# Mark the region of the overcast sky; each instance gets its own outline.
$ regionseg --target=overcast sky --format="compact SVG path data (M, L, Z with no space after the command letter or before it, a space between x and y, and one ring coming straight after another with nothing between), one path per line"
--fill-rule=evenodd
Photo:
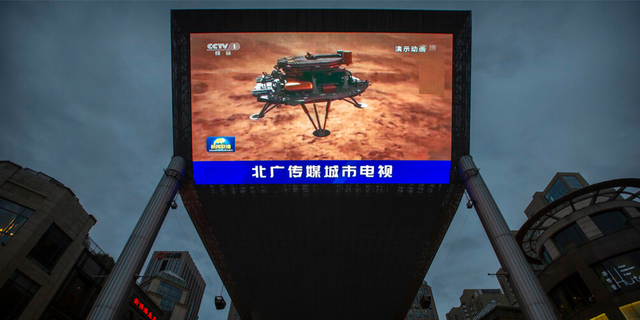
M640 2L401 2L351 1L241 2L164 2L52 3L30 2L0 2L0 158L53 176L76 192L84 209L99 220L89 234L105 251L118 257L173 153L170 57L170 10L185 8L364 8L472 10L472 44L471 153L511 229L519 229L526 219L523 212L535 191L541 191L557 171L580 172L589 183L627 177L640 178L640 18ZM459 303L459 297L465 288L499 288L497 279L486 276L500 267L474 210L467 210L463 202L425 279L432 285L440 318ZM229 310L215 311L212 298L222 290L220 280L181 202L178 210L171 210L152 250L189 250L207 283L199 319L225 320Z

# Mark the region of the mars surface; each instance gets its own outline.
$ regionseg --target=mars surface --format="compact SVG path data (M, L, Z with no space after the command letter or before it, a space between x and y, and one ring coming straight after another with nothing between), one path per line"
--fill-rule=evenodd
M436 34L367 34L279 33L272 34L247 33L243 34L193 34L191 38L191 84L193 161L298 160L451 160L451 148L452 36ZM315 137L312 133L314 128L300 106L282 106L271 111L261 120L249 120L251 115L259 112L263 105L251 94L256 78L264 72L270 73L278 59L287 56L334 53L338 50L353 51L353 64L341 67L350 70L354 77L369 81L372 85L355 100L368 105L367 109L359 109L344 101L337 100L332 102L326 129L332 131L328 137ZM210 153L206 151L206 137L235 136L236 152ZM240 43L240 49L227 56L224 50L218 55L206 49L208 43ZM434 50L425 52L395 52L395 46L414 46L425 45ZM324 120L324 104L317 104L320 119ZM307 105L312 113L314 105ZM423 93L426 86L430 93Z

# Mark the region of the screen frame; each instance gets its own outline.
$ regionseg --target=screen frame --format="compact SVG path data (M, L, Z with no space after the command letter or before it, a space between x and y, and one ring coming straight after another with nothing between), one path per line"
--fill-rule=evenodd
M217 217L254 209L258 202L261 209L278 207L279 203L308 203L327 202L338 208L355 207L375 200L384 203L396 203L398 212L421 211L425 210L436 216L433 224L439 228L428 234L427 245L422 249L416 265L410 276L411 280L394 319L403 319L433 260L460 203L464 189L457 166L461 156L469 154L471 75L471 11L453 11L342 9L218 9L214 10L171 10L172 87L174 154L183 157L187 165L186 171L179 186L181 198L227 290L241 313L247 309L233 275L212 226L219 223ZM191 86L190 33L221 33L244 32L360 32L409 33L442 33L453 34L451 167L449 184L306 184L208 185L195 185L193 174L191 122ZM238 204L232 208L219 208L215 203L228 203ZM242 313L241 318L250 318L249 314Z
M173 120L174 142L174 154L182 157L187 163L187 172L184 183L194 183L193 172L191 117L191 66L190 37L191 33L282 32L352 32L411 33L436 33L453 34L452 95L451 166L449 183L457 182L457 162L461 156L469 153L470 84L471 54L471 15L469 11L443 11L344 9L223 9L219 10L171 10Z

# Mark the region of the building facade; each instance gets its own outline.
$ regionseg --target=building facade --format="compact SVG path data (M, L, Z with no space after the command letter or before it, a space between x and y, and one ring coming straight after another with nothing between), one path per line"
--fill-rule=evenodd
M198 314L204 293L206 284L189 253L186 251L155 251L152 255L151 259L144 274L145 278L151 278L157 276L160 272L165 271L171 272L186 282L182 287L188 291L187 297L184 304L189 308L185 315L184 320L197 320Z
M52 300L39 320L85 320L95 302L106 280L114 265L114 260L101 249L88 235L84 242L85 247L64 281L60 286Z
M617 179L589 185L579 173L557 173L544 191L535 193L531 202L525 211L528 219L518 232L516 238L530 263L539 266L538 277L543 287L555 305L561 318L567 320L581 319L616 320L640 318L640 200L640 179Z
M126 320L169 320L169 318L165 318L165 312L160 308L155 300L146 293L137 285L133 285L130 290L126 293L128 297L123 308L121 319Z
M431 319L439 320L435 300L431 288L426 281L423 281L415 297L413 302L406 315L405 320L412 320L416 319L433 320ZM420 303L420 299L423 297L431 299L430 307L426 309L422 309Z
M464 289L460 299L461 306L452 308L446 315L446 320L473 320L479 318L483 315L483 310L488 310L496 306L509 306L509 302L507 298L500 289Z
M519 307L515 307L492 305L488 305L477 315L472 320L526 320Z
M502 290L507 300L508 306L519 307L517 299L515 293L511 284L508 280L508 273L501 268L495 274Z
M8 161L0 161L0 312L4 319L40 319L69 274L78 267L79 257L87 251L86 241L89 231L96 222L95 218L84 210L74 193L60 182L43 173L28 169ZM88 276L102 275L99 270L94 274L90 271ZM83 315L85 310L77 310L78 314ZM93 286L92 279L85 279ZM72 301L68 301L68 305L74 305Z
M171 315L164 320L182 320L186 318L190 308L186 304L189 291L185 287L186 281L170 271L164 270L156 274L154 277L146 279L140 286L144 292L148 295L155 304L167 314Z

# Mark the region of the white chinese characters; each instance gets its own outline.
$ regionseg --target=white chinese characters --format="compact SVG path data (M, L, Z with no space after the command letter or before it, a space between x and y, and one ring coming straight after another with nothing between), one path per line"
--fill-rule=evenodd
M417 46L416 45L410 46L400 46L398 45L394 46L394 51L397 53L419 53L432 52L436 51L437 47L435 44L423 45L425 44Z
M392 178L393 172L393 165L379 165L376 173L376 167L371 165L363 165L359 166L351 165L327 165L323 166L317 165L308 165L304 166L298 165L290 165L287 167L277 165L267 166L257 165L251 168L253 178L264 179L269 178L284 177L285 173L290 178L294 179L299 178L351 178L360 176L367 178ZM269 173L267 177L267 167Z

